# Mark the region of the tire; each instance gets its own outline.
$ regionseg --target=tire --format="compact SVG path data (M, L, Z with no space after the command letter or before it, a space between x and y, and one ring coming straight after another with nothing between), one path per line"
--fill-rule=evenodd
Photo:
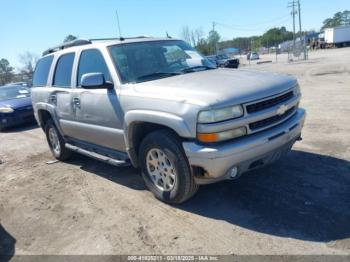
M48 120L45 126L45 132L48 144L51 151L54 157L58 160L62 161L66 160L70 158L72 154L72 152L65 147L65 142L63 138L55 125L51 119L49 120ZM53 136L57 136L54 139Z
M151 133L144 138L139 149L139 160L143 178L148 189L154 194L156 198L166 203L173 204L180 204L191 198L198 191L198 185L196 184L187 159L178 138L170 132L165 130L157 131Z

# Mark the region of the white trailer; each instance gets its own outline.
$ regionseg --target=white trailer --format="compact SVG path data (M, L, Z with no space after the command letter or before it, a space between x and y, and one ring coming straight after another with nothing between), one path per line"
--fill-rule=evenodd
M339 47L346 46L350 45L350 25L346 26L341 26L333 28L326 28L324 34L324 40L327 45L333 45Z

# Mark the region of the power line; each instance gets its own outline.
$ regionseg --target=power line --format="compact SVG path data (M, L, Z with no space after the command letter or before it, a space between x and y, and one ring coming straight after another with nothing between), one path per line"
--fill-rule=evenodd
M230 27L236 27L240 28L245 27L253 27L258 25L274 23L283 21L287 18L289 19L289 14L288 16L284 16L282 17L276 18L269 20L258 23L250 24L224 24L220 23L220 25L224 25Z
M244 28L244 26L240 26L224 24L222 23L216 22L216 25L220 25L220 26L236 30L237 31L254 31L265 30L272 27L278 27L281 23L286 22L290 20L290 17L288 17L283 20L279 21L279 23L277 24L272 24L262 27L248 28Z

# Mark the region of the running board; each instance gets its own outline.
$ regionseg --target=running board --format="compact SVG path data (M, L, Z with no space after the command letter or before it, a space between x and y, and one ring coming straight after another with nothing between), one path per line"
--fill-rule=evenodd
M116 166L130 166L130 162L123 160L118 160L110 157L86 150L82 148L78 147L68 143L65 144L65 145L67 149L72 150L70 151L76 152L83 155L90 157L103 162Z

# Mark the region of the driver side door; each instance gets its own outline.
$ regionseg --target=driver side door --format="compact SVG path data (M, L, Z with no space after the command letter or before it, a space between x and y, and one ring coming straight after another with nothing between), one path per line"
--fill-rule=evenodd
M125 152L125 146L122 120L123 118L123 114L115 88L107 89L108 88L98 89L85 89L81 87L81 79L84 74L91 73L103 73L106 81L111 81L110 72L102 54L99 49L88 49L82 51L79 58L77 73L77 85L73 94L73 105L75 113L75 123L77 132L74 137L82 142L106 148Z

